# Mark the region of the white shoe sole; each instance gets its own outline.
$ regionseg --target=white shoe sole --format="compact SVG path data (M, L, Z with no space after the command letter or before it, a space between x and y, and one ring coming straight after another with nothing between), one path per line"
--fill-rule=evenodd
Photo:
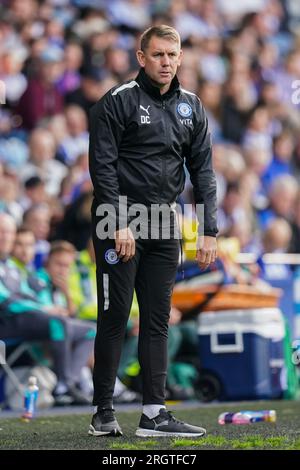
M116 428L110 431L96 431L94 427L91 425L90 424L88 434L94 436L103 436L107 435L122 436L123 434L120 430L116 429Z
M201 432L197 433L188 433L170 432L158 431L154 430L150 430L139 428L136 431L135 435L138 437L185 437L190 438L201 437L205 436L206 432L206 431Z

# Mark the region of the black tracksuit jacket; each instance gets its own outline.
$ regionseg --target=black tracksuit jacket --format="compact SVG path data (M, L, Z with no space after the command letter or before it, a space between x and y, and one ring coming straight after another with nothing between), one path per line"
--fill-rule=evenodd
M112 204L118 214L119 195L126 195L129 204L140 203L149 206L153 204L170 204L176 201L179 195L183 191L185 181L184 162L189 172L194 191L195 203L204 205L204 235L217 236L216 211L216 181L212 166L211 142L206 114L198 96L183 89L175 76L169 91L161 96L158 88L154 86L142 68L135 79L113 88L90 109L90 155L89 160L90 172L94 188L94 209L99 204Z

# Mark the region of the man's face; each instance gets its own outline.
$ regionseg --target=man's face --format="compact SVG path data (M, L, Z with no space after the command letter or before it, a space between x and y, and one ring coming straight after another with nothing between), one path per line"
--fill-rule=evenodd
M150 41L146 50L144 51L137 51L137 58L141 67L143 67L146 73L157 86L163 90L167 91L171 82L174 77L181 62L182 52L178 43L171 39L167 38L161 38L153 36Z
M7 220L7 221L3 219L4 220L0 220L0 256L1 258L10 255L10 254L12 250L15 239L16 228L14 223L11 222Z
M70 253L66 252L58 252L52 254L49 258L47 264L47 270L51 277L55 278L62 278L66 280L69 277L72 265L74 261L74 255Z
M26 192L27 197L31 200L33 204L36 204L46 202L47 196L44 183L42 183L37 186L33 188L27 189Z
M17 234L12 254L18 260L25 265L28 265L33 260L35 252L35 240L34 236L32 232L26 232Z
M48 211L46 210L40 209L42 210L37 210L33 212L27 217L26 221L26 225L28 225L34 234L36 239L38 240L42 240L47 239L48 235L49 235L50 225L50 215Z

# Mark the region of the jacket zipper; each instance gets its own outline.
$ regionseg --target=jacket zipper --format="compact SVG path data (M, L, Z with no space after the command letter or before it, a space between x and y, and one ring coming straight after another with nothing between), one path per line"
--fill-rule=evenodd
M159 195L161 195L164 187L164 185L166 178L166 158L162 157L162 175L160 187ZM166 140L167 142L168 135L167 122L167 118L166 120L164 116L165 130L166 136ZM162 109L164 112L166 108L166 104L164 100L162 102Z

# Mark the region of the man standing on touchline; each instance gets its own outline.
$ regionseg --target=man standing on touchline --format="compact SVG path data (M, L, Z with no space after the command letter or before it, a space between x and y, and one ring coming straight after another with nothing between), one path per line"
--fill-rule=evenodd
M205 429L178 421L165 407L165 390L167 363L167 343L170 302L178 263L179 241L175 236L156 238L136 238L119 211L119 196L127 196L128 207L138 203L147 208L151 225L151 211L154 204L167 205L171 208L171 229L176 226L176 217L172 208L185 185L184 162L189 172L194 191L195 203L204 205L204 218L201 222L203 234L200 238L196 257L200 267L205 270L217 257L216 234L216 181L212 168L211 143L206 114L198 97L180 87L176 74L182 58L179 33L170 26L160 25L148 29L141 36L141 48L137 52L137 58L141 68L136 79L113 88L92 107L90 115L90 172L94 188L94 201L92 207L93 237L97 266L98 318L95 345L94 394L93 404L98 407L88 431L93 435L123 435L114 414L112 396L128 317L135 288L140 312L139 353L143 384L143 412L136 435L141 437L168 436L199 437L205 434ZM111 207L116 216L116 230L112 236L105 237L99 227L103 218L102 207Z

